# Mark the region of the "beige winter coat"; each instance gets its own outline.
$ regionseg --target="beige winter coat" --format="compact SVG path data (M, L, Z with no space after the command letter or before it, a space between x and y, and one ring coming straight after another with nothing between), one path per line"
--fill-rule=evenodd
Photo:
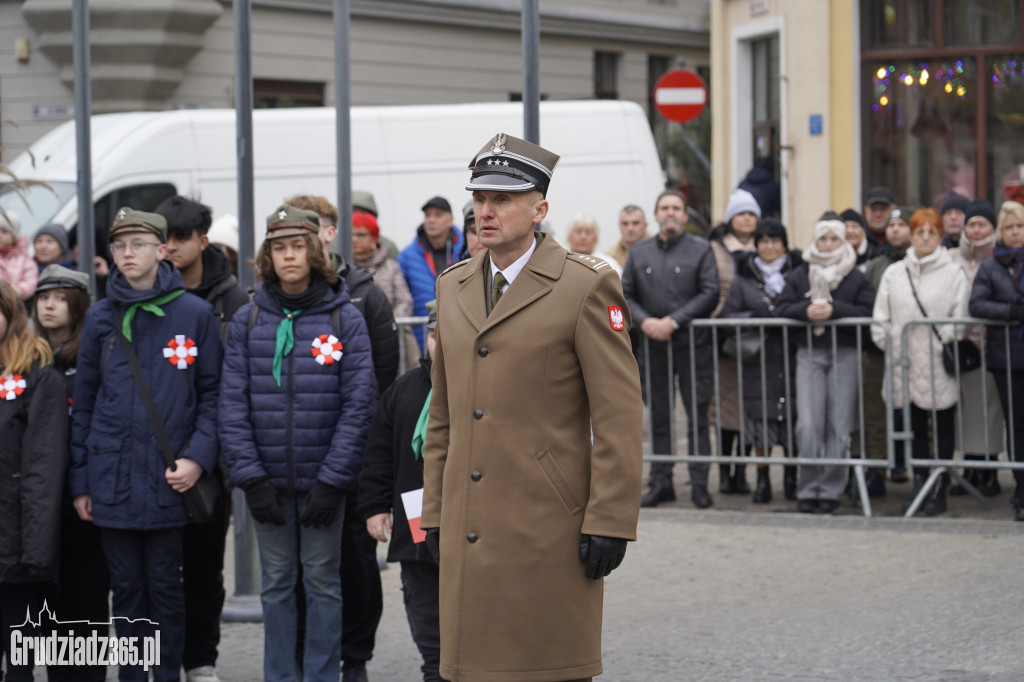
M966 336L966 327L949 325L915 325L907 330L907 367L896 365L902 358L902 336L907 322L924 318L914 297L908 277L908 272L928 317L966 317L969 291L966 276L960 266L954 262L945 248L940 247L920 260L912 248L903 260L888 267L882 276L874 305L873 319L890 325L895 373L893 377L893 408L904 408L904 376L909 378L909 396L912 403L921 409L946 409L957 404L959 393L955 378L948 375L942 366L942 343ZM884 348L884 332L878 325L872 325L872 339L879 348ZM935 337L932 328L937 329L942 341Z

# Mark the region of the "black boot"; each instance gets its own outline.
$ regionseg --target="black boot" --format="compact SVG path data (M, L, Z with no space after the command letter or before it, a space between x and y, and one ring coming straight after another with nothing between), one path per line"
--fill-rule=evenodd
M948 474L942 474L926 500L922 508L926 516L933 516L947 511L947 492L949 485L949 479Z
M651 479L650 487L647 493L643 495L640 506L643 508L649 508L654 507L663 502L675 501L676 498L673 485L670 479L664 478Z
M731 469L730 465L720 464L719 467L719 475L720 481L719 492L722 494L732 494L736 492L734 480L730 473Z
M736 494L749 494L751 490L745 478L745 473L746 465L735 465L732 479L733 483L733 487Z
M796 499L797 481L797 477L798 467L795 465L784 465L784 496L786 500L792 501Z
M986 472L971 468L964 470L964 478L972 485L977 488L979 487L982 475ZM948 492L949 496L962 496L968 494L967 489L958 483L950 488ZM986 458L981 455L967 454L963 457L967 461L982 461Z
M713 500L709 493L705 484L692 484L691 497L694 506L699 509L703 509L713 506Z
M979 471L979 480L976 486L981 493L987 497L994 497L1001 493L1001 487L998 480L998 469L987 469Z
M770 477L770 469L766 466L758 466L757 471L757 481L752 500L757 504L766 504L770 502L772 498L772 493Z
M927 478L926 474L915 471L913 478L913 487L910 496L904 502L902 508L905 514L922 489Z

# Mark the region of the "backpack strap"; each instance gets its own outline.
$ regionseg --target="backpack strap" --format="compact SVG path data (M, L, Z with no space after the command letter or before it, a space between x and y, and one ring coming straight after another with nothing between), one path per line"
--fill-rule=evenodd
M260 316L261 310L259 305L254 302L250 310L248 322L248 332L252 332Z

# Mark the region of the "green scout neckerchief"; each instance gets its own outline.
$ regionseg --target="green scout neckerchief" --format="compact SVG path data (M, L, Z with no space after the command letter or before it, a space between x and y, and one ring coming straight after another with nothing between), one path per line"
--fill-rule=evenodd
M122 323L122 333L128 341L132 341L131 327L131 323L138 310L141 309L151 313L158 317L166 317L161 307L176 299L185 293L185 289L177 289L163 296L140 302L133 303L128 306L124 315Z
M414 454L414 459L420 459L422 455L429 415L429 407L432 394L432 387L427 395L416 424L411 443Z
M276 342L273 363L272 372L278 387L281 387L281 372L283 357L291 353L294 346L294 330L293 321L303 312L300 310L292 310L282 307L284 315L276 330Z

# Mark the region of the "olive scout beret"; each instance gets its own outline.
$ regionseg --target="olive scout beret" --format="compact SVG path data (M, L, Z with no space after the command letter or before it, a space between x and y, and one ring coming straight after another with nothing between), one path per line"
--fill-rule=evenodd
M89 294L89 277L86 273L73 270L57 264L53 264L46 267L40 274L35 293L51 289L59 288L70 289L77 288L87 295Z
M320 226L319 215L314 211L300 209L287 204L283 204L267 217L267 226L266 239L296 236L307 234L318 235Z
M352 205L354 209L360 209L373 215L378 217L378 210L374 195L370 192L363 190L352 190Z
M469 167L471 171L471 178L465 189L471 191L479 190L509 192L524 192L536 189L546 196L554 168L560 157L553 153L527 141L499 132L470 160Z
M158 237L161 243L166 243L167 224L164 217L159 214L137 211L129 207L122 207L117 211L113 224L108 233L108 238L111 242L114 237L120 234L132 232L140 232L149 233Z
M435 298L425 304L428 314L428 318L427 329L435 329L437 321L437 302Z

